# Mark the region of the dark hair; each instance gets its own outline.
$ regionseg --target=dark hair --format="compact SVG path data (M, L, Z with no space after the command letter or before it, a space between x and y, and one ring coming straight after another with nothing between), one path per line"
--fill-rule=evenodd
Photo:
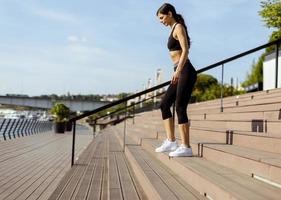
M171 12L173 17L176 21L178 23L182 24L186 31L188 45L190 48L190 38L188 34L187 28L183 17L181 16L183 15L177 14L177 13L174 6L168 3L164 3L157 11L156 15L158 15L160 13L166 15L170 12L169 11Z

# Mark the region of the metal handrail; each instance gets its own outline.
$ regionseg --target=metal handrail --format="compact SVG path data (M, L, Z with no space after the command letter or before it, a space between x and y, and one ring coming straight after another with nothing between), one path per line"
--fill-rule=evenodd
M166 92L163 92L158 94L143 100L133 104L125 107L123 108L118 109L108 114L103 115L98 117L93 120L93 121L98 120L100 119L116 113L127 109L139 104L154 98L160 96L164 94Z
M134 94L119 100L113 102L104 106L100 107L96 109L85 113L70 119L71 122L76 121L89 116L106 109L117 105L125 102L136 97L143 95L161 88L166 86L170 84L171 81L167 81L167 82L161 84L145 90L141 92Z
M131 95L122 99L118 100L106 105L80 115L70 119L70 120L73 124L73 134L72 153L71 166L75 165L74 164L74 157L75 137L75 131L76 121L94 114L109 108L128 101L128 100L132 99L164 87L170 84L171 82L172 81L168 81L161 84L145 90L141 92ZM271 46L276 44L276 57L277 55L276 62L276 84L278 78L277 74L278 70L278 53L279 47L281 43L281 38L274 41L265 44L255 48L249 50L231 57L218 62L197 70L197 73L201 73L206 71L217 67L222 66L222 84L223 82L224 68L224 64L230 62L234 60L242 57L260 50ZM221 99L221 112L223 112L223 102ZM222 93L221 98L224 97Z
M201 73L203 72L211 69L222 65L223 64L227 63L250 54L260 50L271 46L277 44L275 45L279 46L281 42L281 38L279 39L274 41L260 46L244 52L228 58L224 60L218 62L205 67L198 70L197 69L197 73Z
M122 99L118 100L106 105L80 115L70 119L71 122L76 121L106 109L117 105L125 102L136 97L143 95L161 88L166 86L170 84L171 82L172 81L168 81L161 84L148 89L144 90L143 91L129 96ZM279 39L274 41L260 46L255 48L236 55L232 57L226 59L210 65L201 69L197 70L197 73L201 73L216 67L221 66L221 65L229 62L244 56L260 50L273 45L276 44L279 46L281 42L281 39Z

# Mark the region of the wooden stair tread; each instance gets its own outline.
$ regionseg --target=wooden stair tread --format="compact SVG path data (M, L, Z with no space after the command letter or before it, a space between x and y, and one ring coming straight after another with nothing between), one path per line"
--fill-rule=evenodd
M279 199L279 195L281 191L281 189L279 189L261 182L253 179L250 177L231 169L222 166L210 161L201 158L195 157L187 157L185 158L173 158L173 162L178 162L185 167L194 172L205 178L227 191L228 191L240 199ZM154 139L145 139L145 142L152 146L148 151L153 151L156 147L160 145L160 142Z

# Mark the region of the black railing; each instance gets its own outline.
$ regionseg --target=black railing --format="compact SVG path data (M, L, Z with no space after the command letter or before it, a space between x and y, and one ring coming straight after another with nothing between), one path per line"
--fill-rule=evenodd
M105 118L109 116L112 118L115 114L117 117L116 119L111 121L111 123L118 123L128 117L132 117L133 119L133 125L134 123L134 117L135 113L137 113L146 109L150 106L153 106L153 109L157 107L157 102L152 102L154 103L144 106L145 107L136 108L137 105L148 101L158 97L164 94L166 92L162 92L148 98L144 98L144 99L137 102L132 102L132 104L130 105L125 106L109 113L99 116L89 121L93 122L91 124L94 128L94 133L96 130L96 125L99 124L98 121L99 120L103 118ZM125 114L128 116L122 118L120 115L124 115ZM125 113L129 113L129 115L128 115Z
M281 39L278 39L278 40L268 43L252 49L236 55L226 59L205 67L198 70L197 69L197 73L201 73L220 66L222 67L221 88L221 112L223 112L223 91L224 71L224 65L227 63L237 59L258 51L265 48L275 45L276 55L276 75L275 79L276 83L275 88L277 88L278 80L278 67L279 47L281 43ZM167 82L161 84L145 90L141 92L137 93L116 101L101 107L78 116L71 119L70 120L73 124L73 134L72 153L71 166L75 165L74 164L74 160L75 138L75 131L76 121L94 114L122 103L128 102L127 101L146 94L152 92L169 85L171 81L167 81ZM125 139L125 133L124 135L124 141ZM174 111L173 114L174 116Z
M51 131L52 129L52 122L48 121L35 120L29 119L0 119L0 141L3 137L4 140L11 139L13 138L26 136L43 132Z

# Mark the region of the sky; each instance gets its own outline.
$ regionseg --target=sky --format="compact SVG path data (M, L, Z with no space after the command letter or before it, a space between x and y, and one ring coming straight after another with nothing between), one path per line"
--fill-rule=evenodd
M189 0L159 1L137 0L108 0L104 1L88 0L47 0L0 0L0 95L11 94L26 94L31 96L46 94L104 94L115 94L123 92L134 92L142 90L150 77L154 82L156 70L160 68L163 72L163 82L171 79L173 67L167 48L167 40L171 29L161 24L156 16L156 11L163 3L168 2L175 6L178 13L183 15L187 25L189 34L192 41L189 58L197 70L201 68L242 52L261 45L267 42L272 30L267 28L258 13L261 8L259 0L203 0L199 1ZM225 79L226 83L232 77L239 82L243 81L253 62L263 52L259 52L250 56L225 65ZM209 72L220 80L220 68Z

